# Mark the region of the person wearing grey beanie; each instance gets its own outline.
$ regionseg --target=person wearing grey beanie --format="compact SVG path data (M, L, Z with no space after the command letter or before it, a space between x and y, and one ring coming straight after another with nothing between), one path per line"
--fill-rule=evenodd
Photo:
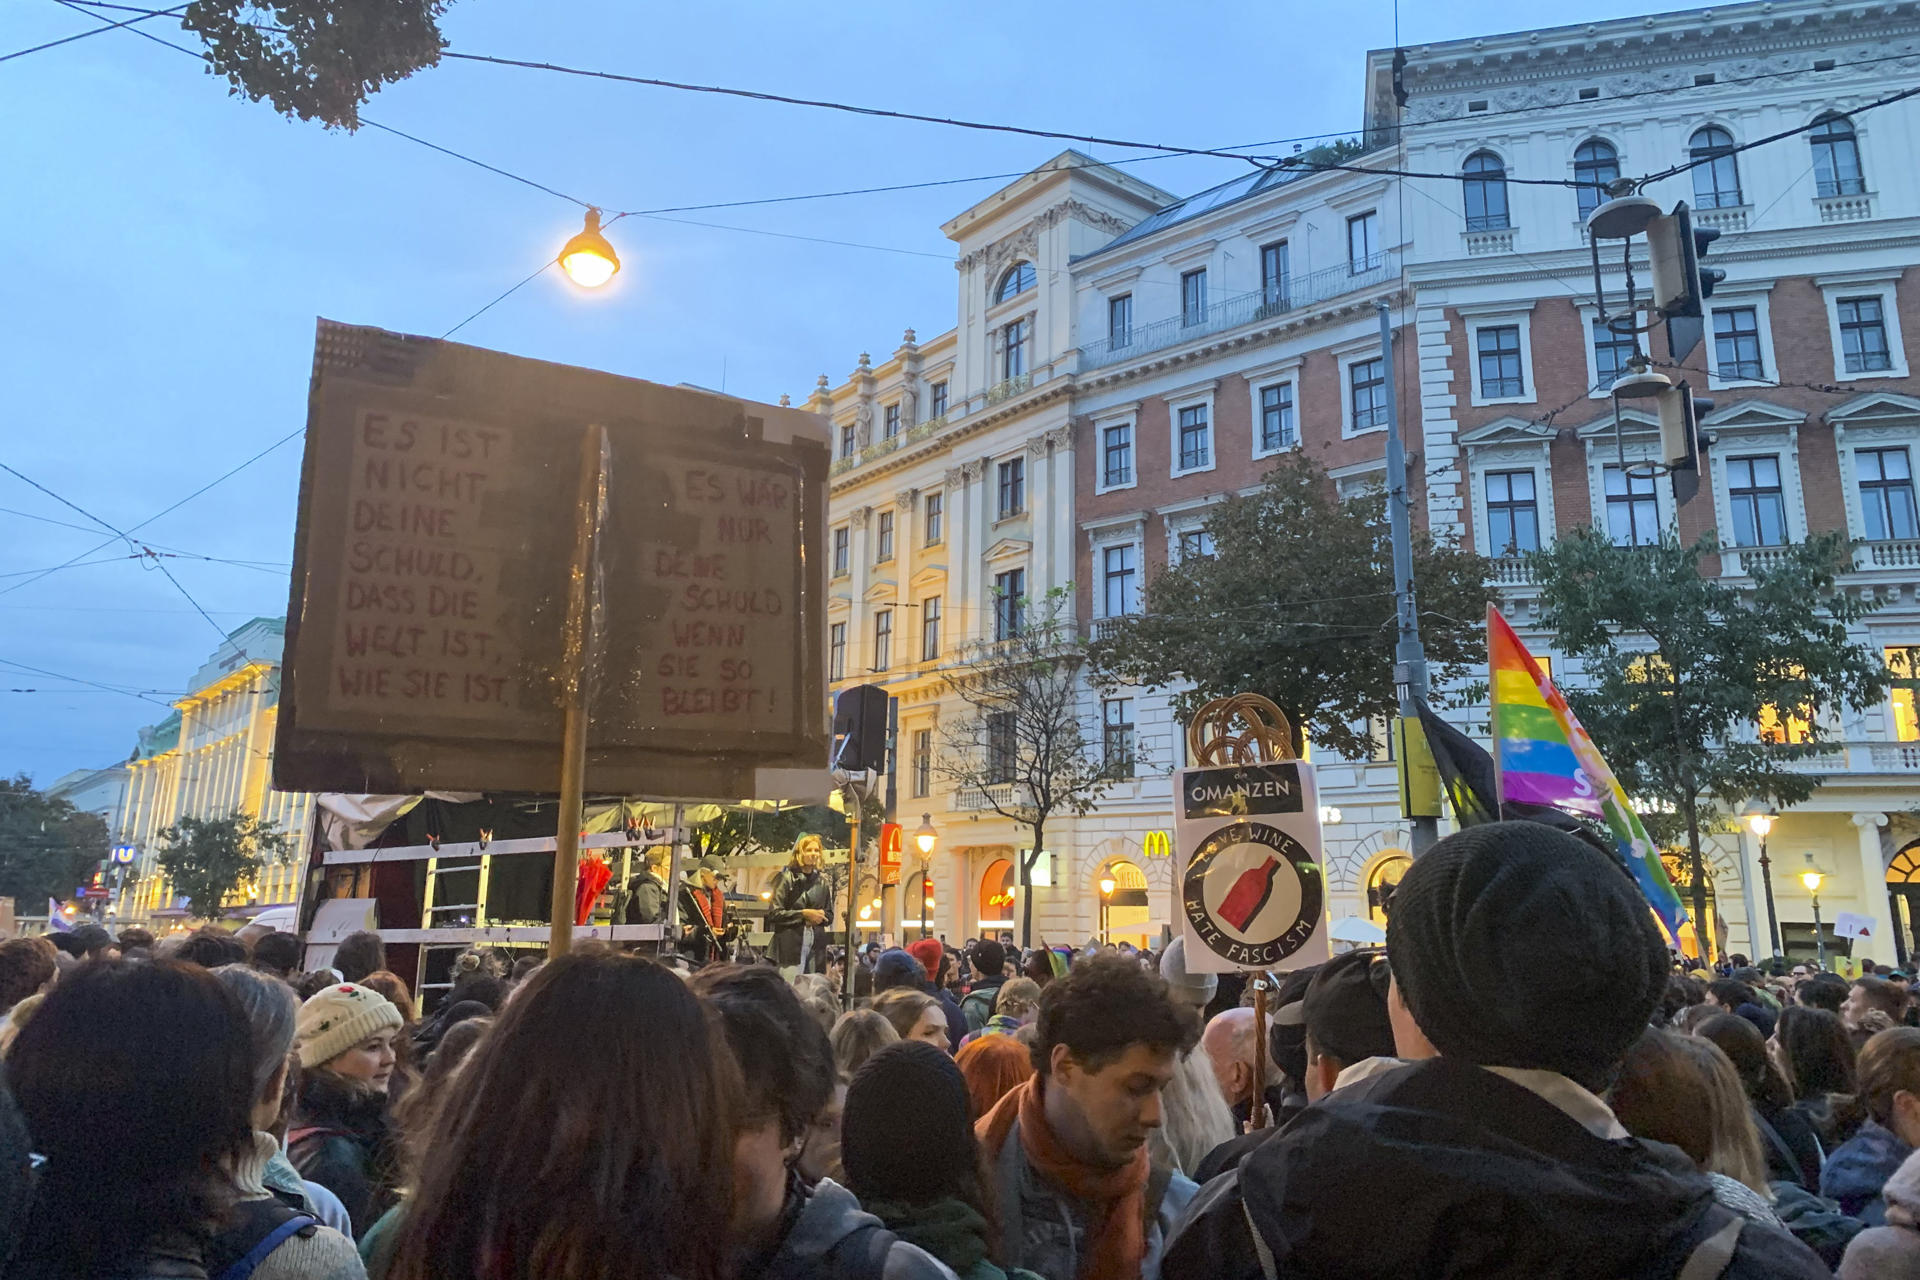
M1666 984L1665 946L1651 910L1622 864L1593 845L1544 824L1520 821L1471 826L1421 853L1396 889L1387 925L1387 1012L1400 1065L1336 1088L1202 1191L1167 1251L1163 1274L1169 1278L1448 1275L1486 1280L1717 1277L1721 1280L1809 1280L1828 1274L1817 1255L1781 1229L1740 1218L1717 1204L1709 1181L1630 1137L1599 1095L1644 1030Z

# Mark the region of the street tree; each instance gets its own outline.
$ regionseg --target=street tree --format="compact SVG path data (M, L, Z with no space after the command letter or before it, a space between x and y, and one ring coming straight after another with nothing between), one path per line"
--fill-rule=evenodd
M68 898L108 854L109 834L106 823L97 815L79 810L64 798L51 797L33 787L29 777L23 774L0 780L0 896L12 897L30 913L38 913L49 898Z
M1321 464L1298 451L1283 456L1253 494L1229 497L1213 508L1204 526L1212 551L1185 554L1146 583L1141 613L1110 620L1088 650L1095 675L1102 685L1163 688L1186 683L1173 702L1182 721L1213 698L1251 692L1272 699L1294 726L1298 751L1304 737L1352 759L1373 746L1367 725L1399 710L1394 671L1395 618L1386 496L1377 492L1342 500ZM1415 532L1413 566L1423 637L1436 688L1463 679L1485 660L1483 621L1491 566L1485 558Z
M848 837L846 818L823 806L788 806L775 809L729 808L716 817L691 827L691 848L692 856L728 858L767 852L786 852L802 834L819 834L829 847L845 843Z
M1067 612L1068 592L1056 588L1034 603L1016 597L996 599L996 629L1003 637L975 642L962 649L959 662L943 676L945 687L959 698L965 709L945 724L933 769L982 807L1032 831L1031 845L1016 856L1023 946L1032 945L1032 872L1046 844L1047 825L1057 816L1088 813L1114 782L1132 772L1131 747L1108 760L1095 746L1083 722L1085 648Z
M1667 845L1684 839L1695 925L1708 919L1701 838L1704 821L1756 797L1785 806L1805 801L1823 781L1793 764L1816 752L1840 730L1841 716L1878 704L1889 689L1886 665L1848 635L1850 626L1878 607L1878 602L1842 590L1838 576L1852 567L1852 545L1842 533L1824 533L1776 550L1747 589L1701 572L1701 561L1719 550L1712 534L1684 547L1671 536L1652 546L1618 547L1597 530L1582 528L1529 558L1540 591L1541 619L1559 653L1582 663L1586 681L1563 692L1629 794L1647 802L1650 835ZM1703 959L1711 959L1711 940L1697 927Z
M170 881L175 894L184 895L194 916L217 920L226 897L253 884L264 865L283 862L294 852L294 839L271 822L264 822L239 809L220 818L183 817L159 833L158 867Z
M445 43L437 22L452 0L193 0L182 15L182 25L204 41L208 73L228 79L230 95L268 101L284 116L319 121L328 128L358 129L360 107L382 87L438 63Z

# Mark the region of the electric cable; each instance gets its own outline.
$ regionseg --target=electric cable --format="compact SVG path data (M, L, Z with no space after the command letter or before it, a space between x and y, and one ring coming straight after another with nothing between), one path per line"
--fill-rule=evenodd
M123 21L69 35L65 37L0 55L0 63L74 42L154 18L178 16L190 6L183 4L169 10L136 10L135 15Z

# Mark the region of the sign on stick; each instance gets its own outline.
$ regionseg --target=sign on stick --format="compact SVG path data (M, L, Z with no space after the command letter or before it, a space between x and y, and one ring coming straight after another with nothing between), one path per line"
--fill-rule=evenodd
M322 319L311 389L274 768L276 786L303 791L552 790L560 771L563 713L571 680L585 679L587 791L694 798L804 798L825 792L824 522L827 425L806 412ZM583 519L593 526L589 624L598 628L598 671L586 670L564 642L576 537ZM606 433L604 450L583 449L596 425ZM595 483L594 455L604 504L582 502Z
M1321 865L1321 834L1312 765L1297 761L1186 768L1177 772L1176 833L1181 858L1180 907L1189 969L1218 972L1252 968L1298 967L1327 959L1325 883Z

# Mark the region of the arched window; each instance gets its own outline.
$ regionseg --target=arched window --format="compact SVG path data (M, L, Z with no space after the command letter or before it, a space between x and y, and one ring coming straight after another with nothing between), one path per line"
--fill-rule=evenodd
M982 931L1009 929L1015 927L1018 890L1014 863L1009 859L996 859L986 869L981 878L979 892L979 926Z
M1037 280L1035 269L1031 262L1022 261L1009 268L1002 278L995 296L995 303L1004 302L1034 288Z
M1821 116L1809 136L1812 151L1818 196L1857 195L1866 192L1855 130L1848 118L1835 112Z
M1693 165L1695 204L1702 208L1734 207L1743 204L1732 135L1727 130L1718 126L1710 125L1697 130L1690 139L1689 158Z
M1412 865L1412 858L1403 852L1393 851L1373 865L1366 878L1366 897L1367 919L1372 923L1384 928L1390 913L1393 892Z
M1466 229L1472 231L1504 229L1510 226L1504 165L1500 158L1492 152L1481 150L1468 157L1463 168Z
M1579 185L1577 189L1579 217L1583 220L1601 203L1608 198L1605 186L1619 179L1620 173L1617 151L1611 144L1599 139L1590 139L1579 146L1575 151L1574 174L1575 180Z

